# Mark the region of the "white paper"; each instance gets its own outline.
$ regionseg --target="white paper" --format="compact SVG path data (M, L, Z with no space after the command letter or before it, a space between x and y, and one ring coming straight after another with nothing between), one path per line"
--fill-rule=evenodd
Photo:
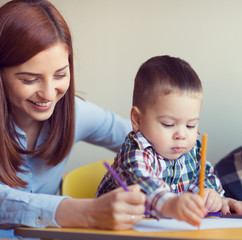
M162 219L158 220L150 219L146 219L148 220L143 220L139 223L135 225L133 229L140 232L154 232L175 231L180 231L197 230L198 228L191 225L185 222L176 220L177 219ZM228 218L210 217L212 218L204 218L201 223L200 228L201 230L210 229L234 228L242 228L242 219Z

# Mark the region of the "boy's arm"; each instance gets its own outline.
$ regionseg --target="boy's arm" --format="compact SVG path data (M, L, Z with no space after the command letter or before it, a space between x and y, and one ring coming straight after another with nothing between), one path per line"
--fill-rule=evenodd
M164 204L162 210L162 214L166 217L170 218L174 218L181 221L185 221L190 224L194 226L199 226L201 223L202 218L206 215L207 212L205 208L204 209L204 204L202 200L198 194L195 194L188 192L185 193L179 196L173 197L167 200Z
M156 153L149 148L147 148L143 150L136 149L129 152L125 156L126 158L121 160L123 161L119 164L117 170L127 184L127 185L138 184L140 185L142 190L146 195L146 210L149 215L156 217L162 217L161 210L164 203L168 198L173 197L178 195L171 193L170 186L161 179L157 174L164 170L161 165L157 158Z
M146 199L146 210L151 216L156 217L162 217L175 218L179 220L184 221L195 226L199 226L203 217L206 213L203 202L199 195L190 193L185 193L179 196L171 192L170 186L161 179L161 177L157 177L162 170L163 172L161 161L158 160L156 156L152 156L152 152L148 152L151 150L146 149L146 151L135 151L126 155L126 158L120 166L121 167L122 175L128 184L138 183L143 191L147 194Z

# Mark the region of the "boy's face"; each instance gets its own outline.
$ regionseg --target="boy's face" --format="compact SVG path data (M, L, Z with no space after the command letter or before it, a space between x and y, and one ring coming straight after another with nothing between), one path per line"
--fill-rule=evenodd
M130 113L137 111L138 120L136 126L133 124L133 129L142 133L150 143L154 145L156 152L164 158L171 160L179 158L182 155L190 151L193 147L196 141L197 135L198 125L202 99L202 95L196 95L184 94L172 93L168 95L161 94L153 105L148 104L144 112L139 111L135 106Z

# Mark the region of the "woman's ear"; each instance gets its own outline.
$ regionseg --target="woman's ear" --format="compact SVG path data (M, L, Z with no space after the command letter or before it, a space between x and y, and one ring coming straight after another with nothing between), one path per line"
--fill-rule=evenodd
M133 106L131 110L131 122L133 130L133 131L138 132L140 127L140 117L141 113L137 106Z

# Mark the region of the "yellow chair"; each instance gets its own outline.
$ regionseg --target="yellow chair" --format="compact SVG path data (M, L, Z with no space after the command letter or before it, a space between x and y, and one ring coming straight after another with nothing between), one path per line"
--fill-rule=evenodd
M103 163L105 161L99 161L84 166L76 169L67 174L64 178L62 184L62 195L69 196L75 198L94 198L98 187L104 175L107 170ZM108 159L110 160L104 160L111 164L113 163L113 159Z

